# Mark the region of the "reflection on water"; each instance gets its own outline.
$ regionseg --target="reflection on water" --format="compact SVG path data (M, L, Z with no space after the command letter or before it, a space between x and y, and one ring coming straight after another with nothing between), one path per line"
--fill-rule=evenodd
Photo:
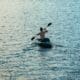
M1 0L0 3L0 80L44 80L79 80L80 78L80 63L79 65L80 58L79 60L80 54L80 48L79 50L80 44L80 21L80 8L79 10L80 4L79 6L80 1L70 0L61 0L63 1L55 0L44 0L46 1L38 0L14 0L15 1L7 0ZM47 35L51 40L53 44L53 48L51 49L42 49L37 46L31 44L35 41L31 41L31 37L35 35L39 31L39 27L46 27L49 22L51 22L54 24L47 28L49 30Z

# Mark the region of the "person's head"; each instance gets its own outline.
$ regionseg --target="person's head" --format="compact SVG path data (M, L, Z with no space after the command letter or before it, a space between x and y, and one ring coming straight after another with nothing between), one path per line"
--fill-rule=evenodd
M41 33L43 30L43 28L41 26L40 29Z

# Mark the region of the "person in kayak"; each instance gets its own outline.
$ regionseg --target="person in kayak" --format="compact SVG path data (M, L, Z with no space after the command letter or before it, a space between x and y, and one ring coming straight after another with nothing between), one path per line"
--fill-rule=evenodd
M47 38L45 38L45 34L48 32L45 27L44 30L41 26L40 31L38 34L35 34L37 35L31 38L31 40L34 40L36 36L38 36L39 35L40 36L40 40L46 39L44 40L49 41L51 41ZM48 26L52 25L52 23L48 23L47 27L50 27Z
M44 28L40 27L40 31L37 35L41 36L40 37L40 39L37 39L42 42L45 41L46 37L45 39L45 36L48 31L46 28L42 29Z

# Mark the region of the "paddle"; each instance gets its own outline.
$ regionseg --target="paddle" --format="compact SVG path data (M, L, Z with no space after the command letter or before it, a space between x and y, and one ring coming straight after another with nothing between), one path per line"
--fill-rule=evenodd
M48 23L47 27L51 26L52 24L53 23ZM33 40L34 40L36 36L35 36L30 39Z

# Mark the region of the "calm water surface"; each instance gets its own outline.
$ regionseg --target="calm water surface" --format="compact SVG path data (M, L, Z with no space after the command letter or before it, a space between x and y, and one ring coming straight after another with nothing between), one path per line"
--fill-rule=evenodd
M15 1L7 0L0 0L0 80L80 80L80 36L80 1L78 0L44 0L13 0ZM41 49L37 46L32 45L32 43L35 41L31 41L31 37L38 33L40 27L46 27L49 22L52 22L53 24L51 26L47 28L49 30L47 35L46 36L50 38L53 45L53 48L51 49Z

